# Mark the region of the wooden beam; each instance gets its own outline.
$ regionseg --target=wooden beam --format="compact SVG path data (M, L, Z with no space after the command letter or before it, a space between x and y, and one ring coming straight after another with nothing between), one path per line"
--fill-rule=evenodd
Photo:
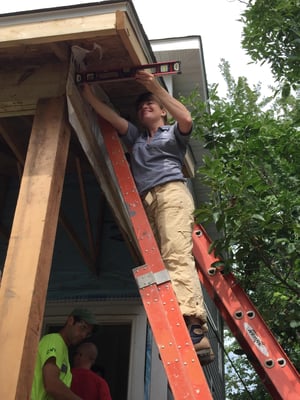
M57 97L64 95L67 76L69 66L69 62L65 63L60 63L40 65L22 65L16 70L0 72L1 89L0 96L0 117L26 115L34 115L38 98Z
M34 44L49 43L61 41L82 39L93 38L97 36L107 36L116 34L115 26L116 22L116 18L115 13L107 13L105 14L90 15L70 18L63 18L52 20L42 20L32 22L0 26L0 48L5 48L27 44Z
M114 215L119 223L122 227L124 232L126 232L132 241L136 243L131 224L128 218L128 211L117 186L110 162L107 158L107 153L103 144L103 140L96 115L88 109L77 87L74 82L74 72L71 65L67 85L67 95L69 111L69 119L72 126L77 135L78 139L95 175L108 202L112 209Z
M24 167L25 155L22 154L22 150L18 146L12 138L5 125L5 123L0 121L0 135L9 147L15 156L18 162Z
M0 371L0 399L29 399L30 397L37 347L41 331L49 276L52 260L58 218L70 137L70 129L66 119L65 97L39 100L33 125L11 233L0 291L0 313L1 317L0 332L0 352L1 356Z
M70 57L70 48L64 43L50 43L49 46L58 59L59 60L64 63L67 63Z
M86 227L86 232L88 240L91 257L95 263L96 252L94 240L93 236L91 220L89 210L87 197L83 176L82 169L79 157L76 157L75 160L77 173L79 184L80 190L80 194L84 216L85 223Z
M128 52L133 63L133 65L137 65L146 64L149 62L145 56L144 52L140 45L140 41L137 36L127 16L124 12L118 11L116 13L116 29L124 45Z
M82 240L80 239L72 225L65 215L64 215L61 210L59 217L59 221L69 237L73 242L76 246L78 250L84 261L87 265L91 271L91 272L96 273L96 271L94 268L94 260L93 258L85 247Z
M103 191L101 190L100 192L98 204L99 204L98 210L99 210L97 218L97 227L95 245L96 250L95 261L95 268L97 272L97 276L99 276L101 269L101 267L100 262L97 261L101 259L101 244L103 240L104 220L105 210L105 206L106 200Z
M2 222L2 216L5 212L5 204L7 200L7 198L8 178L4 176L1 176L0 179L0 236L4 237L5 242L8 242L9 236L9 229L4 226ZM3 265L0 265L0 269L2 270Z

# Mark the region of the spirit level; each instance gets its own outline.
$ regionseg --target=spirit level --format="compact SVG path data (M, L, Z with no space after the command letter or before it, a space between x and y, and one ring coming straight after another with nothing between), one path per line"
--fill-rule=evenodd
M127 68L93 72L75 73L75 81L77 84L93 82L111 81L116 80L129 79L133 79L135 75L138 70L146 70L156 76L160 76L170 74L181 74L181 65L180 61L170 61L168 62L164 62L148 64Z

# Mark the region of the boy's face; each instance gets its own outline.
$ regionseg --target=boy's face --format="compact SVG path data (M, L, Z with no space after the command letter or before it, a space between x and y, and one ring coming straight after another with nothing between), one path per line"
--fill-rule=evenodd
M153 122L158 121L166 116L166 110L162 109L160 104L153 98L150 98L140 103L137 108L137 114L139 119L142 124L146 126L150 123Z
M80 321L74 321L71 316L71 321L68 321L67 340L69 345L75 345L80 343L85 339L91 335L93 331L93 325L91 325L82 320Z

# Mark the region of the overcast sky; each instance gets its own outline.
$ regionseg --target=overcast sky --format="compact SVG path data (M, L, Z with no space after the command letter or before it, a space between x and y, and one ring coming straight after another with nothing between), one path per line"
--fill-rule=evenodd
M262 67L259 65L249 64L251 60L241 47L242 30L243 26L241 22L239 22L240 16L245 7L243 3L237 0L153 0L149 2L142 0L132 0L149 39L154 39L168 37L195 35L201 35L208 83L218 83L225 87L223 79L220 73L219 66L221 58L225 59L230 62L232 74L236 78L239 76L246 76L251 84L255 84L261 81L266 89L269 84L273 83L270 71L267 66Z
M262 82L264 90L273 82L268 66L249 65L250 59L241 48L241 41L242 25L238 20L245 5L238 0L132 0L148 38L153 39L197 35L201 35L208 83L219 83L221 94L225 93L224 82L218 66L222 57L230 62L232 74L236 78L240 76L246 76L251 85ZM13 0L5 1L1 0L0 13L3 13L60 6L87 3L100 2L92 0L20 0Z

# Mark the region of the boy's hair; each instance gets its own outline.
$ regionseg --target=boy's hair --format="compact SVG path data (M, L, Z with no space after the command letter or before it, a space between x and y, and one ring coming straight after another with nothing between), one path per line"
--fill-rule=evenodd
M165 108L159 98L152 93L150 92L145 92L138 96L138 97L135 103L136 109L137 112L139 107L142 103L152 100L159 104L160 108L164 110L165 110ZM167 123L167 115L164 117L163 118L165 123Z

